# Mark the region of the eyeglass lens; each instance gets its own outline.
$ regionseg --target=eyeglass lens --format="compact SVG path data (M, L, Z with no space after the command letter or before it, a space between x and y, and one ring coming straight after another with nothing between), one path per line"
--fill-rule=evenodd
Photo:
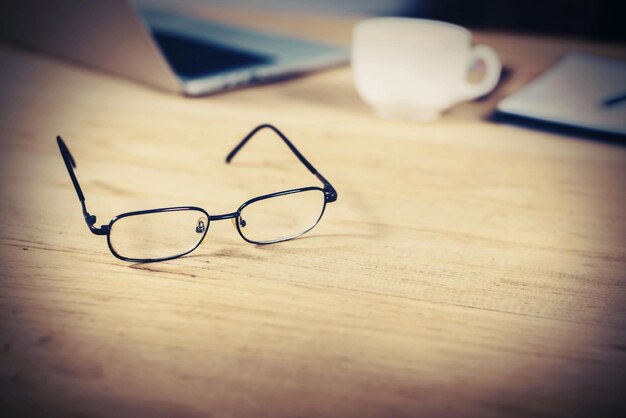
M182 255L194 249L205 236L209 223L206 214L198 210L190 209L172 211L164 211L127 216L119 218L112 224L109 238L111 247L116 253L124 258L142 260L154 260Z
M308 190L261 199L248 204L242 209L238 220L240 233L248 240L257 243L269 243L294 238L308 231L316 225L321 217L325 206L325 200L323 191L319 189Z

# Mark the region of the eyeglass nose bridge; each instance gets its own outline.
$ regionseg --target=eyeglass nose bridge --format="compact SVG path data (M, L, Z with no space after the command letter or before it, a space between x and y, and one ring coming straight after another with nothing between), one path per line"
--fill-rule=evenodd
M240 216L240 212L236 210L236 212L218 215L210 215L209 217L209 221L215 221L229 219L233 219L233 220Z
M242 214L238 211L230 213L225 214L209 216L209 221L217 221L222 220L231 219L232 222L234 227L237 228L237 220L240 216Z

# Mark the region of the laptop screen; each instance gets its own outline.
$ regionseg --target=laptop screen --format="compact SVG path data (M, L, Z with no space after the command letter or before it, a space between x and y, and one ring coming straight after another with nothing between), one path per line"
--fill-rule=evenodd
M199 40L163 31L153 31L152 35L172 68L181 78L198 78L229 70L266 64L274 62L272 57L241 50L229 48L223 45L219 45L203 40Z

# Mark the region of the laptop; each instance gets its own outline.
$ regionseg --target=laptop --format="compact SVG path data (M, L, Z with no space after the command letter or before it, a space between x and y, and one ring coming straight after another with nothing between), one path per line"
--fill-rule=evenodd
M346 48L237 27L232 25L198 19L164 10L137 9L129 0L62 0L48 1L26 0L0 0L0 37L167 90L191 96L204 95L308 72L349 62L349 52Z

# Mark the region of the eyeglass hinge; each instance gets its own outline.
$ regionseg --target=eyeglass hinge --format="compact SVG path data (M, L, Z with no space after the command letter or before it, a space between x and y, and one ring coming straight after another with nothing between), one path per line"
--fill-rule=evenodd
M337 193L334 188L328 185L327 184L324 188L324 190L325 198L326 202L333 202L337 200Z
M92 225L90 225L89 228L92 233L96 235L108 235L109 231L109 225L101 225L100 228L95 227Z
M100 228L95 227L94 224L95 224L97 219L95 215L92 215L87 212L85 212L85 219L88 226L91 232L96 235L107 235L109 232L109 225L103 225L102 224Z

